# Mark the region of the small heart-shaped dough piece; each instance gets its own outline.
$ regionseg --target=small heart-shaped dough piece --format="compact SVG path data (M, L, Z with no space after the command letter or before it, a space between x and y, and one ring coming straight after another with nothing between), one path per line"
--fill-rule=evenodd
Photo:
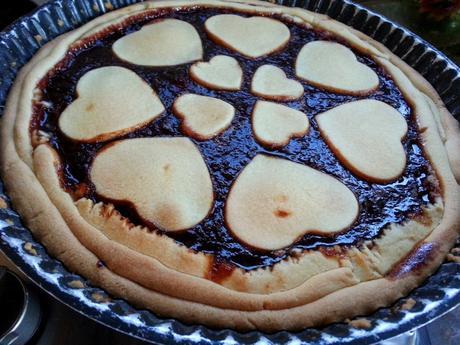
M88 142L105 141L125 134L144 126L159 116L165 110L158 96L145 81L129 69L111 66L99 68L88 72L80 79L77 85L78 98L73 101L61 114L59 120L59 128L65 135L74 140Z
M288 144L291 138L304 136L307 132L309 128L309 121L306 115L299 111L280 104L264 101L257 101L252 114L252 126L256 140L262 145L270 149L281 148Z
M358 61L352 50L341 44L327 41L315 41L305 44L299 54L296 61L296 76L307 81L313 85L330 91L347 94L358 95L367 94L377 89L379 85L379 79L376 73L372 69Z
M209 36L217 43L251 58L257 58L272 53L281 49L288 43L290 36L290 32L286 25L277 20L269 18L257 16L248 18L232 14L223 14L214 16L206 20L205 24L205 28Z
M233 91L240 90L243 78L243 72L238 62L235 58L223 55L219 55L214 57L208 62L198 62L191 66L190 71L191 77L198 83L210 89Z
M213 188L209 172L200 152L190 139L178 137L171 138L165 137L131 139L118 141L103 148L98 152L92 164L90 172L90 178L96 188L96 192L103 197L132 204L141 218L165 231L177 231L190 228L202 221L211 210L213 202Z
M112 47L114 53L120 58L133 64L145 66L171 66L183 64L202 59L203 49L201 40L195 28L187 22L175 19L161 19L144 26L138 31L127 35L117 40Z
M216 136L228 128L235 114L235 109L231 104L216 98L192 94L186 94L177 98L174 103L173 108L174 114L182 120L182 129L184 133L198 140L206 140Z
M347 103L315 116L322 135L330 147L345 166L356 175L371 182L384 183L390 182L402 175L406 165L406 155L401 142L407 132L407 123L401 114L395 109L389 105L380 101L367 99Z
M354 194L343 184L333 177L304 165L280 158L259 154L247 165L237 178L230 191L225 208L225 220L233 234L242 242L259 249L268 250L276 250L290 245L307 233L328 235L345 230L354 222L357 217L359 210L358 202Z
M271 99L279 101L289 101L297 99L303 95L304 91L302 84L295 80L289 79L286 76L283 70L273 65L263 65L257 69L252 80L251 87L251 92L256 95L267 99Z

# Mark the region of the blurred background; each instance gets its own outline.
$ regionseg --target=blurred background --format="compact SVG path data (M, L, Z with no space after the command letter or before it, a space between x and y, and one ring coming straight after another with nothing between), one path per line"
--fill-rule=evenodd
M398 23L404 26L420 36L448 55L455 63L460 64L460 0L358 0L353 2L357 3L387 17L393 21Z
M458 64L460 64L460 0L355 0L354 2L383 15L413 31L445 53ZM5 1L3 0L0 15L0 29L4 27L20 15L26 13L34 8L36 4L42 4L48 0L20 0L8 1L8 5L5 9Z

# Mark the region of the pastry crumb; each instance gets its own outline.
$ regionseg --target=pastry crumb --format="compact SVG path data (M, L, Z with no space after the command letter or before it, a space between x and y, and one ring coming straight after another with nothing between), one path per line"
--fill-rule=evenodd
M14 221L8 218L9 219L5 219L5 222L10 225L14 225Z
M448 254L446 258L448 262L449 261L452 262L460 263L460 256L457 256L452 254Z
M413 298L409 298L401 305L400 309L403 310L410 310L414 307L417 302Z
M85 286L82 281L78 280L74 280L70 281L67 285L72 288L75 289L81 289L85 287Z
M37 251L36 250L33 246L32 243L28 242L27 241L24 245L24 250L28 252L30 255L34 255L34 256L38 255Z
M10 63L11 68L12 67L14 67L18 64L14 61Z
M372 327L372 326L371 322L367 319L363 318L352 320L347 322L351 327L359 329L368 329Z
M59 18L57 22L58 26L62 27L63 25L64 27L64 22L60 19Z
M3 209L8 208L8 206L6 202L3 198L0 198L0 208Z
M108 1L104 3L105 8L108 10L112 10L114 9L113 5L109 2Z
M110 298L101 294L101 293L96 292L91 294L91 298L94 302L101 303L106 303L110 302Z
M93 4L92 8L93 8L94 11L99 12L99 6L98 8L97 4Z
M39 42L39 44L43 41L43 37L39 34L35 35L34 36L34 37L38 44Z

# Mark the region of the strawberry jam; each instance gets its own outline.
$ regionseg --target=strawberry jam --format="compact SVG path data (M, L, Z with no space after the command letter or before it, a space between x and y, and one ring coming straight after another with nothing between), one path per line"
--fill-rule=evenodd
M371 68L379 75L380 87L369 96L363 97L341 95L319 89L301 81L306 92L300 100L284 103L307 114L311 125L308 135L290 141L288 145L279 150L267 151L255 141L251 127L251 112L258 98L249 92L251 79L257 68L265 64L276 65L286 72L288 78L295 78L294 69L296 57L304 44L318 39L340 41L325 33L314 30L280 17L275 17L287 25L291 33L290 41L283 49L266 57L251 59L229 50L211 41L204 30L204 22L208 17L229 11L200 8L148 12L131 20L125 25L104 33L69 52L59 65L48 73L39 84L44 102L36 104L31 130L39 129L51 135L50 143L60 155L63 161L62 176L64 186L77 198L84 196L95 201L105 201L95 193L87 174L96 152L110 142L86 144L71 141L61 133L57 125L60 114L76 97L76 86L79 79L90 70L105 66L123 66L135 72L157 92L166 109L163 115L147 126L117 139L160 136L182 136L179 120L172 114L171 107L177 97L185 93L194 93L219 98L233 105L237 111L231 127L215 138L207 141L195 141L208 165L213 181L215 197L214 209L200 224L184 232L164 233L192 250L214 254L220 264L216 272L227 271L229 265L250 269L272 265L300 250L331 247L335 245L352 245L378 237L389 223L400 223L421 212L422 206L432 203L437 189L430 181L431 168L423 153L419 138L413 109L384 69L378 65L370 58L354 50L358 60ZM238 175L257 153L267 153L309 166L336 177L355 193L360 203L360 215L354 224L347 230L334 236L305 235L290 247L272 252L261 252L240 243L226 227L224 219L224 206L230 187ZM396 108L408 122L408 132L402 143L407 155L407 164L404 173L397 181L386 185L370 183L358 178L345 169L330 150L321 137L315 119L316 115L344 103L365 98L380 100ZM175 18L189 22L197 29L203 43L205 61L219 54L233 56L238 60L244 72L244 79L241 91L232 92L211 90L197 84L189 76L190 64L170 67L149 67L133 65L116 57L111 48L112 44L122 36L139 30L142 26L158 18ZM114 202L116 209L137 225L143 222L133 208L126 204Z

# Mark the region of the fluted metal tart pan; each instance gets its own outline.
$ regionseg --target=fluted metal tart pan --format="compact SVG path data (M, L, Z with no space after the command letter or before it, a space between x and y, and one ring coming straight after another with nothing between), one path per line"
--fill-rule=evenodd
M333 324L321 329L307 329L299 333L281 332L267 335L259 332L240 333L230 330L215 330L197 325L186 325L176 320L158 318L152 312L136 309L123 300L100 298L107 295L103 290L92 286L83 278L68 271L61 262L49 256L43 246L34 239L29 231L22 224L19 216L12 208L0 208L0 249L35 283L57 299L83 314L109 327L153 343L214 344L257 344L283 343L298 344L305 343L318 345L327 344L371 344L397 335L424 325L460 304L460 263L446 262L427 281L408 296L417 302L411 310L402 309L403 300L390 307L381 309L365 318L371 322L371 328L357 330L346 323ZM345 0L279 0L279 4L302 7L312 11L326 14L365 33L382 43L419 72L433 85L453 115L460 120L460 69L442 53L416 35L381 16ZM76 27L110 10L138 2L134 0L53 0L38 8L33 12L21 18L0 33L0 115L3 110L8 91L18 71L42 45L59 35ZM0 185L0 197L9 200Z

